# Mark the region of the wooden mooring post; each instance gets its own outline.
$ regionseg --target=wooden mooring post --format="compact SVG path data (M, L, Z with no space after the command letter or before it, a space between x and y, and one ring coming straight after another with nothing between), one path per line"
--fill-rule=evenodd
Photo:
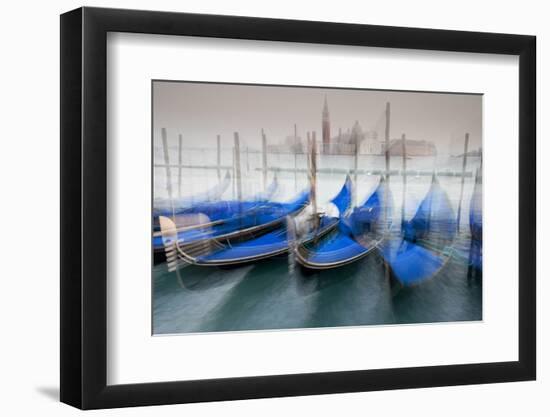
M235 158L236 160L235 153L235 149L233 146L231 155L232 159L231 163L232 175L232 198L235 199L236 195L236 169Z
M402 225L405 220L406 210L406 200L407 178L407 162L406 137L403 133L401 138L402 142L402 181L403 179L402 188L403 186L402 193L402 200L401 217Z
M266 190L267 186L267 171L268 173L267 164L267 141L265 133L263 128L261 129L262 143L262 161L263 187L264 191Z
M222 181L221 180L221 139L220 135L217 135L217 157L216 161L217 167L217 172L218 182Z
M174 215L173 194L172 189L172 185L170 164L168 144L166 128L162 128L161 131L162 143L164 156L164 160L166 172L166 184L168 196L171 205L173 217Z
M178 137L178 198L182 197L181 189L182 183L182 164L183 166L182 157L182 134L179 134Z
M464 188L465 177L465 173L467 162L467 157L469 141L469 133L465 133L464 148L462 166L461 185L457 213L457 230L461 229L460 228L461 215L462 203Z
M357 205L358 201L358 169L359 147L359 143L357 143L357 137L356 139L355 147L354 162L354 177L352 195L352 206L354 207Z
M311 160L310 156L311 142L311 136L309 130L306 135L307 139L306 148L307 146L306 153L306 158L307 172L309 173L311 169L310 166Z
M297 190L297 152L298 148L297 139L297 126L298 125L294 124L294 187L295 193Z
M385 116L386 114L385 121L385 162L386 176L386 180L389 185L390 160L390 149L389 151L390 145L390 104L388 101L386 104Z
M390 102L386 102L385 119L385 153L385 174L384 201L384 232L385 234L389 232L388 221L389 216L388 209L389 192L390 168L390 155L389 151L390 141ZM384 259L384 267L385 279L390 283L390 268L388 263Z
M317 160L316 137L316 133L317 132L313 131L311 137L311 157L310 168L311 172L310 176L311 186L311 192L310 199L311 197L313 216L313 221L314 227L316 230L319 226L319 217L317 211L317 201L316 197L317 193L317 175Z
M234 132L234 151L235 159L234 157L235 170L236 190L237 196L237 200L240 201L242 200L242 190L241 177L240 154L240 149L239 136L238 132Z
M389 198L390 170L390 106L390 102L386 102L385 119L385 153L385 182L386 182L384 190L384 227L387 228L388 224L389 212L388 214L389 207L388 202Z

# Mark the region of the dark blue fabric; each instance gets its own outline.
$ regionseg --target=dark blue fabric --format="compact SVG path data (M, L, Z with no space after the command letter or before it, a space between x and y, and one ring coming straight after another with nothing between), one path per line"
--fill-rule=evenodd
M444 264L445 257L441 254L431 250L419 244L421 240L427 243L437 242L442 245L451 242L456 233L456 217L447 195L434 176L430 189L420 204L415 214L411 220L402 222L401 229L401 235L396 234L388 238L381 247L381 253L390 267L395 278L404 286L415 285L435 275Z
M306 206L309 201L309 192L305 191L293 200L285 203L267 202L250 206L244 204L243 207L250 207L238 215L234 214L230 217L223 218L221 223L207 227L190 230L182 231L178 233L178 239L184 243L189 243L204 239L208 239L223 236L241 229L244 229L276 221L282 221L286 216L299 210ZM153 241L154 247L158 249L163 249L162 236L154 236Z
M444 264L444 258L436 254L421 246L406 240L394 240L385 244L382 249L382 253L389 265L395 278L404 286L409 286L417 284L435 275Z
M446 193L441 187L436 179L434 179L428 193L419 206L413 218L409 221L404 221L402 225L403 238L411 242L415 242L419 239L423 239L427 237L429 233L437 233L440 238L452 238L456 232L456 216Z
M338 228L336 233L327 236L319 240L319 242L312 247L307 247L308 253L308 262L318 264L340 264L362 255L372 248L364 246L359 243L348 233L340 228Z
M471 234L474 239L481 241L482 239L482 197L481 186L478 182L474 187L474 191L470 202L470 206L469 221Z
M359 236L372 232L375 225L380 221L383 210L382 203L384 199L384 193L388 191L384 181L382 180L375 190L361 206L354 208L351 214L345 222L350 227L352 235Z
M271 253L279 251L284 251L288 246L286 228L280 228L254 239L234 244L223 249L215 251L207 255L197 258L197 261L204 263L213 262L224 262L241 261L249 258L265 256Z
M253 260L256 258L268 257L274 253L285 252L289 245L286 226L282 226L277 229L253 239L232 244L220 249L215 250L208 254L197 258L198 263L220 263ZM321 219L320 230L330 227L339 219L325 216Z
M483 233L482 226L482 187L480 178L478 173L476 176L476 182L470 203L469 222L472 242L471 242L469 259L471 265L480 270L482 269L482 237Z
M317 241L303 246L307 251L308 256L307 261L312 264L331 266L332 263L335 266L346 263L365 254L374 248L364 243L359 243L354 236L363 236L367 233L370 233L374 226L380 219L382 213L381 204L385 188L383 180L379 185L373 193L361 206L357 207L347 216L340 220L337 230L325 236Z
M338 209L340 214L343 215L349 208L351 204L352 190L352 183L350 177L348 175L343 186L340 191L331 201Z

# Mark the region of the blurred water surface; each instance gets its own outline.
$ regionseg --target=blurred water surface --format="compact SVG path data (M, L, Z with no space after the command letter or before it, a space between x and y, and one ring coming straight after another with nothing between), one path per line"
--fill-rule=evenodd
M467 279L467 253L470 243L468 220L469 206L474 184L473 174L479 165L479 157L468 158L467 172L473 175L466 177L462 204L461 227L453 246L453 255L437 275L417 286L403 289L393 294L380 256L376 252L346 267L315 273L306 273L298 268L290 275L288 257L281 256L246 266L227 268L189 266L180 270L180 277L167 271L165 263L153 267L153 330L154 334L347 326L482 320L482 279ZM448 194L455 212L458 208L461 178L442 174L461 171L462 158L414 158L407 161L407 171L438 172L440 184ZM322 172L318 174L318 197L320 202L327 201L339 190L345 180L345 171L353 168L353 156L321 155L319 169L337 167L339 172ZM358 166L365 169L357 177L357 194L359 203L371 193L378 183L379 175L372 172L384 169L384 157L363 155ZM185 168L182 177L182 194L189 195L203 191L217 183L216 169ZM407 191L404 199L406 216L410 219L429 188L431 175L407 175ZM262 174L259 170L261 154L248 152L248 158L241 156L244 195L251 195L262 190ZM307 174L281 170L276 173L281 187L276 198L282 200L290 198L296 191L307 187ZM399 222L403 200L402 176L398 172L389 179L394 201L393 218ZM164 168L155 168L155 197L166 197L166 177ZM293 168L294 155L270 155L269 166ZM197 155L189 161L196 165L212 161L213 156L202 150L203 160ZM391 168L400 171L401 157L392 157ZM173 189L177 189L177 169L172 168ZM234 191L230 186L222 198L231 198ZM268 174L268 181L273 180L274 172ZM298 161L297 166L305 166L305 162Z

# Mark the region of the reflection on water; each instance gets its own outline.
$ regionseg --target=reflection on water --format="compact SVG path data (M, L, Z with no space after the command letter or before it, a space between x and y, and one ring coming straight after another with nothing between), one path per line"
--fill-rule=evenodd
M181 269L178 274L168 271L165 263L156 265L153 270L153 330L155 334L325 327L482 320L482 277L468 278L468 253L470 246L469 213L471 197L474 189L474 177L470 174L465 182L460 229L451 249L452 255L434 277L417 285L397 291L380 254L375 251L359 261L336 269L317 272L306 271L296 266L293 273L289 273L289 259L284 255L243 266L228 268L189 266ZM431 175L408 175L405 211L406 218L411 218L430 187ZM215 170L189 169L183 173L186 196L216 185L217 179ZM318 199L327 201L341 188L346 173L320 172L318 176ZM440 161L418 158L408 162L409 169L443 172L448 169L457 172L460 168L461 158L453 158ZM282 201L307 185L307 174L281 171L277 173L283 194L278 196ZM260 173L254 169L260 162L253 160L257 155L250 154L249 169L243 170L244 192L249 195L261 190ZM460 177L440 175L439 180L455 211L459 207ZM398 174L391 177L390 184L395 203L391 214L395 221L400 221L402 201L402 177ZM376 187L379 177L365 172L359 174L357 180L358 203ZM162 170L155 170L155 196L162 197L165 181ZM359 166L368 166L378 169L383 169L383 158L366 157ZM351 157L338 157L342 160L330 164L347 170L352 166ZM479 158L468 158L467 172L472 174L479 165ZM230 186L224 198L230 198L233 191ZM284 166L284 158L274 166ZM397 158L391 166L400 166Z
M294 276L288 275L288 262L286 257L275 258L252 265L230 269L191 267L180 270L181 283L176 274L167 272L165 264L156 266L153 273L154 281L153 321L155 334L248 330L323 327L482 320L482 290L481 279L467 279L467 260L457 251L436 277L415 287L401 289L393 295L390 281L386 278L383 260L375 253L353 264L334 270L323 271L312 274L296 268ZM469 235L462 233L457 243L457 248L469 246Z

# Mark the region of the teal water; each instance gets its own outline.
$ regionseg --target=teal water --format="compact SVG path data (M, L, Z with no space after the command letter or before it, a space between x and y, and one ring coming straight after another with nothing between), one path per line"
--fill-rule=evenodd
M415 287L402 289L396 293L387 276L382 260L378 254L374 253L355 263L338 269L306 275L298 266L293 273L289 273L289 259L283 256L244 266L229 269L189 266L180 270L180 277L167 271L165 263L153 267L153 334L159 334L352 326L482 320L482 279L467 279L467 253L469 242L468 213L475 180L471 174L465 180L461 211L461 232L453 244L454 254L436 276ZM402 202L406 201L405 210L406 218L411 218L430 186L431 176L408 176L405 197L403 192L401 175L391 176L390 185L394 199L393 219L400 220ZM184 195L194 195L217 184L216 171L202 169L185 169L182 176ZM245 155L240 157L243 167L243 191L246 196L262 190L259 154L250 154L249 165ZM461 169L462 158L446 158L435 160L431 158L417 158L408 161L408 169L442 172L449 170L456 172ZM306 173L277 172L281 192L280 199L290 198L308 184ZM318 178L318 199L321 205L337 193L346 178L344 174L319 173ZM461 177L439 176L440 184L447 193L455 211L459 206ZM379 175L361 174L357 179L357 201L362 201L378 184ZM353 166L353 158L348 156L321 155L318 167L335 167L347 169ZM164 169L155 169L155 197L166 197ZM383 169L384 159L378 156L362 156L359 166ZM294 165L294 159L284 155L270 155L269 166L285 167ZM212 162L213 155L204 152L189 161L196 164ZM467 172L473 174L480 163L479 158L468 158ZM393 158L391 166L399 169L401 158ZM231 198L235 191L230 186L223 198ZM172 188L176 189L176 172L172 172ZM305 161L299 161L298 166L305 166Z
M293 274L289 273L289 263L286 255L251 265L228 269L189 266L180 270L180 277L167 271L165 264L157 265L153 271L153 333L157 334L330 327L482 320L482 287L480 278L467 278L467 263L459 250L469 244L465 233L455 245L456 252L436 276L413 288L403 288L396 292L387 276L382 259L375 253L353 264L337 269L311 274L296 268Z

